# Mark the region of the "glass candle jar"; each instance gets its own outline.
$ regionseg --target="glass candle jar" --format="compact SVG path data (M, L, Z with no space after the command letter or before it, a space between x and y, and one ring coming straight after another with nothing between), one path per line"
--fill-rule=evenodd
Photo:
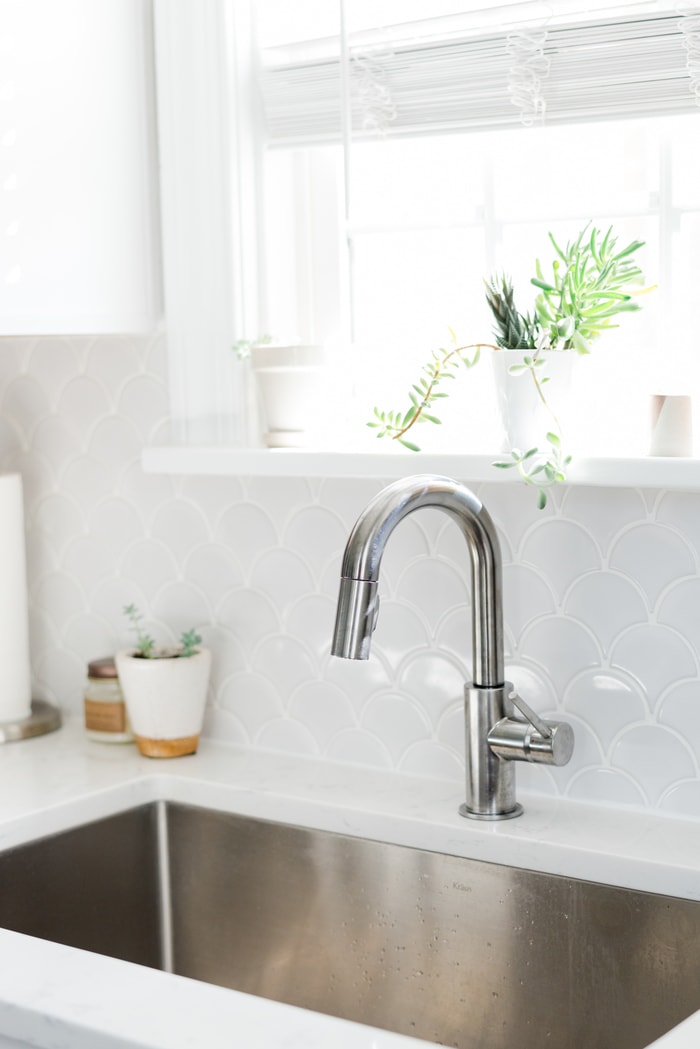
M88 679L84 694L84 705L85 725L87 737L95 741L117 743L132 742L134 738L130 727L125 703L118 678L115 662L111 656L91 661L88 666Z

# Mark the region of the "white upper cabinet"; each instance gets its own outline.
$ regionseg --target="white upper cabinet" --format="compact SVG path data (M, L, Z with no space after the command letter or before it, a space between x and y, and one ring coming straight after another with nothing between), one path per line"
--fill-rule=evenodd
M0 0L0 335L134 332L152 329L161 316L160 263L152 56L152 14L150 0Z

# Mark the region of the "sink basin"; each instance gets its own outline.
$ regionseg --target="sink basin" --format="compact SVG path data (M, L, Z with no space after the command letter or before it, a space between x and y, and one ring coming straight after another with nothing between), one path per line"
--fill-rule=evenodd
M0 925L5 928L462 1049L641 1049L700 1007L700 903L185 806L158 801L0 853Z

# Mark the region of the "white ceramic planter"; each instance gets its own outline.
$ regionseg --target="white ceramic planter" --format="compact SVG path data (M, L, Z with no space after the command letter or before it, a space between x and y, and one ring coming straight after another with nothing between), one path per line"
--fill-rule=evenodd
M119 651L116 657L117 669L134 736L141 754L151 757L174 757L196 752L203 720L211 663L211 652L203 647L190 657L147 659L135 656L132 650Z
M251 348L251 363L258 387L266 429L264 439L268 447L299 447L308 444L310 434L323 406L326 361L323 347L310 345L270 346L262 345Z
M509 370L511 366L522 364L525 357L532 356L533 350L499 350L492 353L497 400L504 433L504 450L518 449L523 452L533 447L546 448L546 433L557 429L552 414L541 401L531 374L527 372L512 375ZM575 350L549 351L544 353L545 364L538 372L538 378L546 376L551 380L544 385L543 391L548 404L565 431L571 395L573 371L579 356Z

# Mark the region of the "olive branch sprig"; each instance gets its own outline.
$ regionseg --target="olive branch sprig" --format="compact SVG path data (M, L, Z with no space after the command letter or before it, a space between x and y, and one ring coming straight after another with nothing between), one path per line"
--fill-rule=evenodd
M457 345L457 339L453 330L449 329L453 348L442 348L432 352L430 361L423 366L421 376L408 392L410 405L406 411L384 411L374 406L374 419L367 423L368 427L378 429L377 438L388 437L409 450L418 452L421 448L405 436L415 425L424 422L441 425L441 419L427 411L436 400L448 398L449 394L437 388L446 379L454 380L460 365L470 369L478 363L482 348L496 348L488 344ZM467 356L470 351L475 351L472 357Z

